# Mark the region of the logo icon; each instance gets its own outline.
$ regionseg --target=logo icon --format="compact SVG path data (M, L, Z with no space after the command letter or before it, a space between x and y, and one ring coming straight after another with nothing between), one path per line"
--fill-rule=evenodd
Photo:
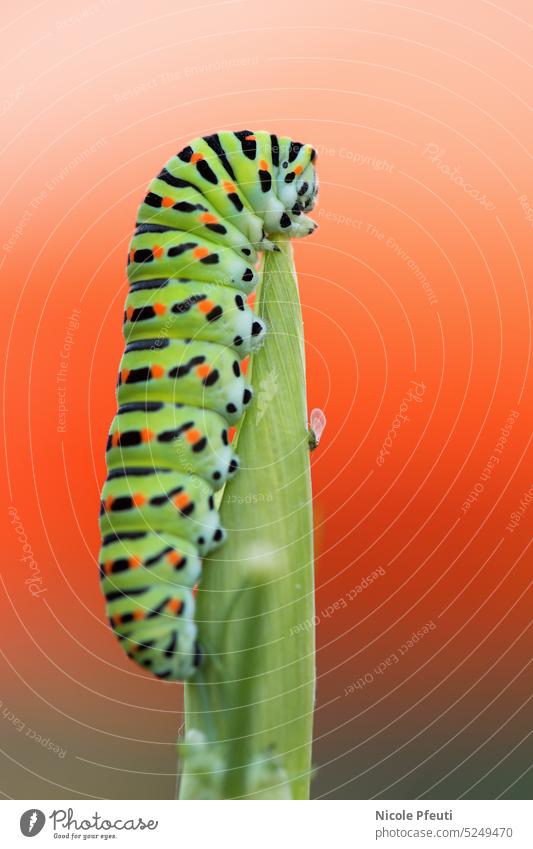
M23 835L27 837L32 837L40 833L45 824L46 818L44 813L38 809L29 809L23 813L20 819L20 828Z

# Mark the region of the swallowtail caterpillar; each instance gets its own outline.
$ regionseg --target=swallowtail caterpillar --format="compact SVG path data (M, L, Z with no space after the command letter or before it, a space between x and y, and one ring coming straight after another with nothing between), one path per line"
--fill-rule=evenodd
M201 558L225 540L213 494L238 471L238 459L231 447L231 431L252 400L252 389L245 379L242 361L262 343L266 329L245 300L256 287L258 252L277 249L268 236L281 233L297 238L311 233L317 226L305 214L313 208L317 191L314 148L267 132L226 131L196 139L170 160L150 184L138 212L136 228L129 249L127 272L129 287L124 316L125 349L117 383L117 412L109 430L106 455L108 473L101 497L100 520L101 537L100 571L108 618L127 655L162 679L185 680L192 678L203 658L194 617L194 589L201 577Z

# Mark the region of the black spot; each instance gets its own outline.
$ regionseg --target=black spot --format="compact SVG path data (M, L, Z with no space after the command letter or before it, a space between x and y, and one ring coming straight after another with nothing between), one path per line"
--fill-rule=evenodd
M153 254L151 249L139 249L134 251L133 261L137 263L143 263L152 262L154 258Z
M221 476L221 474L219 471L215 471L212 476L214 480L220 480Z
M115 532L107 535L103 537L102 542L103 546L114 543L118 541L135 540L147 537L147 533L143 531L133 531L131 532L125 532L119 533Z
M197 540L197 544L202 547L205 543L205 539L203 536L199 536Z
M154 279L141 281L134 283L130 286L130 292L133 292L145 290L158 289L167 286L170 281L167 279L162 278L158 279Z
M227 233L227 229L223 225L216 223L208 223L204 226L211 231L218 234L223 235Z
M210 510L214 510L215 508L214 498L213 495L210 495L208 501L208 505Z
M202 159L197 161L197 169L200 175L211 184L218 184L218 179L216 175L212 169L206 159Z
M153 412L160 411L164 405L162 402L150 401L144 402L133 402L122 405L118 410L119 415L131 412Z
M242 277L242 281L248 282L252 281L254 278L254 273L252 269L248 267Z
M204 140L209 146L218 156L223 166L232 179L232 180L236 181L236 176L233 170L227 155L223 148L218 134L214 134L207 136L203 136Z
M132 498L128 496L118 497L114 499L110 508L112 512L122 511L131 509L134 506Z
M168 257L174 257L179 256L185 252L194 248L197 246L197 243L187 242L189 243L183 243L179 245L175 246L168 249Z
M288 215L284 212L281 217L280 220L280 225L282 228L286 228L290 226L291 225L291 221Z
M225 428L222 432L221 436L223 444L226 446L229 444L228 433L226 429Z
M120 374L119 379L121 383L132 384L149 381L152 377L151 371L150 367L141 367L143 368L134 369L130 370L125 381L122 381L122 377Z
M296 159L299 152L302 147L302 143L296 142L292 142L290 146L289 154L288 158L290 163Z
M223 537L223 533L221 529L219 527L215 532L213 536L213 540L217 542L221 541Z
M139 340L128 343L125 349L125 353L136 351L161 349L169 346L170 342L169 338L159 338L157 339L149 339Z
M139 595L147 591L145 587L133 589L133 588L127 590L127 593L118 590L105 593L106 601L111 602L118 598Z
M252 397L252 392L247 388L246 388L243 393L243 402L246 406L249 403Z
M154 474L167 473L171 471L169 469L150 466L151 467L125 467L109 470L106 480L110 481L114 479L132 477L149 476ZM129 539L135 539L139 537L123 537ZM143 536L144 532L140 534Z
M231 402L226 405L226 408L227 412L232 414L237 412L237 408L235 404Z
M219 262L219 257L217 253L212 253L200 259L200 263L208 265L214 264L218 264Z
M169 371L169 377L175 377L179 378L185 376L190 372L192 368L203 363L205 360L205 356L197 355L199 356L192 357L188 363L175 367Z
M165 225L144 223L137 223L134 235L142 235L148 233L155 233L176 232L177 228L173 228Z
M277 135L271 133L270 137L271 145L271 156L274 167L277 167L279 164L279 143Z
M242 248L241 251L244 255L249 256L251 255L251 250L247 248Z
M175 631L172 631L171 638L167 647L164 652L164 656L168 658L172 656L176 647L177 640Z
M237 335L234 339L234 345L238 347L239 346L243 344L243 340L241 336Z
M188 146L177 153L177 157L182 161L186 163L189 163L193 154L192 146Z
M193 665L197 668L201 665L202 659L202 651L200 646L198 642L196 642L195 647L195 653L193 663Z
M234 457L230 462L228 468L229 475L235 473L238 468L238 462Z
M155 208L161 208L162 197L152 192L149 192L144 199L144 203L149 206Z
M165 443L170 442L178 438L185 432L194 426L194 421L189 421L180 426L179 427L161 432L157 437L157 441L161 443Z
M196 304L206 299L207 296L204 294L196 294L190 296L183 301L174 303L171 308L171 312L177 314L182 314L187 312Z
M154 565L165 555L171 553L174 549L171 547L167 547L161 551L157 554L147 559L146 560L144 565L147 567Z
M202 381L203 385L207 387L214 385L218 381L219 377L219 372L217 369L213 369Z
M309 187L308 183L304 182L297 192L298 196L302 196L305 195Z
M257 145L255 139L248 139L249 136L253 136L253 132L248 130L242 130L244 131L235 132L235 136L240 140L243 153L248 159L253 160L255 159L257 151Z
M261 185L262 192L267 193L271 188L272 184L272 180L270 172L265 170L260 170L258 172Z
M120 434L118 444L121 448L126 447L132 447L138 445L142 443L142 437L140 431L136 430L128 431Z
M285 179L285 183L291 183L294 181L295 177L296 176L294 172L290 172L286 175Z
M218 320L222 316L223 312L222 308L219 306L215 306L206 316L207 321L214 322Z
M238 211L242 211L244 208L243 204L238 194L232 192L228 194L228 198Z
M203 437L195 443L192 447L192 451L196 453L198 453L202 451L206 448L207 444L207 438Z
M261 324L259 321L254 321L252 325L252 336L256 336L261 334L263 328Z
M241 295L239 294L235 296L235 301L238 308L240 310L244 311L245 309L244 301Z
M203 211L207 211L207 208L201 204L192 204L186 201L181 201L173 205L173 208L175 210L186 213L190 213L198 210Z
M235 377L239 378L241 374L240 366L238 361L234 359L232 366Z

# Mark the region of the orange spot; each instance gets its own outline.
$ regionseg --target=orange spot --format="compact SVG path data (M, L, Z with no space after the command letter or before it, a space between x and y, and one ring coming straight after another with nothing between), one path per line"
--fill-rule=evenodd
M248 371L250 361L250 357L248 356L242 360L240 365L241 371L245 377Z
M136 556L132 556L129 560L129 564L131 568L137 568L141 565L142 561L140 557Z
M252 134L245 137L245 140L249 141L256 140L256 136Z
M135 620L142 620L145 616L145 612L141 610L138 610L134 611L133 616Z
M229 181L224 181L223 183L223 187L226 192L231 193L236 193L237 190L235 184Z
M141 436L142 442L149 442L154 437L154 433L150 430L146 428L141 430Z
M189 496L184 492L179 494L175 497L174 502L175 506L181 509L185 507L189 504Z
M193 251L194 258L201 259L205 257L209 254L209 250L207 248L203 247L196 247Z
M174 550L167 555L167 559L172 565L176 565L181 561L182 557L180 553Z
M248 296L247 301L248 305L253 309L254 309L256 297L256 294L257 293L253 292Z
M132 644L130 647L129 651L129 655L131 656L135 654L139 651L139 645L137 644Z
M167 610L178 615L181 611L183 607L183 602L177 599L173 599L168 602L167 606Z
M112 617L112 620L115 626L121 625L122 619L121 615L116 615Z
M133 307L129 307L126 311L127 318L131 321L134 310Z
M196 152L192 154L190 162L195 163L204 159L204 155L201 153Z
M200 431L196 429L192 429L186 432L186 438L189 443L194 443L196 442L200 439L201 435Z
M120 439L120 433L121 432L117 431L113 434L112 439L112 445L113 447L117 447L119 443Z
M113 561L106 561L104 565L104 571L106 575L107 575L111 574L113 565Z
M259 161L259 166L261 170L265 170L268 171L269 165L268 167L268 163L263 159Z
M110 511L112 507L113 501L114 500L112 496L108 496L105 501L105 509L108 513Z
M199 219L202 223L209 224L216 224L218 221L217 217L213 215L210 213L202 213L199 218Z
M166 306L163 304L159 303L155 303L154 305L153 303L153 309L157 316L158 315L163 315L166 311Z
M165 370L163 366L159 365L153 365L150 370L151 372L151 376L154 378L161 378L164 374Z
M126 383L129 375L130 374L130 370L126 369L123 369L121 372L121 379L122 383Z
M132 497L133 504L138 507L139 507L145 504L146 500L146 498L143 494L139 493L135 493Z
M197 595L199 587L196 583L192 589L192 595L195 600Z
M198 309L203 313L209 313L213 309L215 305L213 301L209 300L205 300L198 303Z
M203 364L201 365L200 365L196 368L196 372L197 376L203 379L203 378L207 377L211 370L210 366L207 364Z
M174 200L172 197L166 196L162 198L162 206L165 207L172 207L174 204Z
M152 249L152 252L155 258L160 259L163 255L164 251L162 247L158 245L154 245Z
M236 432L236 427L231 425L228 431L228 440L231 444L233 442Z
M303 169L301 165L299 165L294 168L294 173L298 175L301 174Z
M130 262L134 262L134 257L135 251L136 250L132 249L129 254Z

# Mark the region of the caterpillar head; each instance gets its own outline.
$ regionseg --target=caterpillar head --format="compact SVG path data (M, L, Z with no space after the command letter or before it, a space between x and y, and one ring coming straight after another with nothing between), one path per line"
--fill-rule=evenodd
M315 164L316 158L316 151L310 146L284 138L280 146L280 156L276 191L279 199L285 211L285 218L280 222L282 230L288 226L288 218L291 226L290 236L301 236L306 235L315 229L316 224L305 218L306 213L310 212L314 207L318 189L318 184Z

